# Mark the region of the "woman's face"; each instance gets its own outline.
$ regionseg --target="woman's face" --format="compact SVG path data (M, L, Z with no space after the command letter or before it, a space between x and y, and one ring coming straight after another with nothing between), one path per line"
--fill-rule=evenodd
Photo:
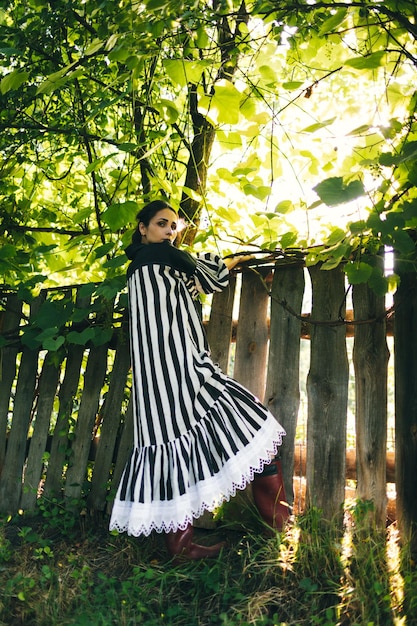
M166 208L158 211L150 221L149 225L147 226L141 222L139 224L139 228L142 238L142 243L146 244L153 243L160 243L164 241L168 241L172 243L175 239L177 235L177 227L178 219L177 214L170 209Z

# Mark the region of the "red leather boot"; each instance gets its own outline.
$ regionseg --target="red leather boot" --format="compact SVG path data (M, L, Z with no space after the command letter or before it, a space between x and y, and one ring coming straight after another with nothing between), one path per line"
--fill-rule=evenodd
M282 473L281 463L279 459L275 458L271 463L266 466L261 474L256 474L252 484L252 491L255 504L262 518L268 526L277 531L281 531L290 515L290 510L286 500L285 490Z
M192 525L190 523L185 530L178 529L178 531L172 532L166 534L166 544L170 556L175 557L175 562L180 562L190 560L196 560L206 558L213 558L218 556L222 548L226 545L224 541L211 546L204 546L193 542L193 534L194 534Z

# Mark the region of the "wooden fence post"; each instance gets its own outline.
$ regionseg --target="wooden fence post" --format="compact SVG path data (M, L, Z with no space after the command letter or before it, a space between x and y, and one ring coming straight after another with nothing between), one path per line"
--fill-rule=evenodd
M373 501L374 505L373 519L379 527L384 528L386 524L386 506L387 502L386 487L387 400L387 369L389 354L386 339L385 308L385 296L378 296L365 284L353 285L353 300L355 321L376 319L377 321L354 325L354 336L353 361L355 373L355 402L357 487L357 494L360 499Z
M70 344L67 349L64 378L59 388L58 394L59 404L58 414L53 434L47 472L44 487L44 495L47 497L55 497L61 494L63 483L63 469L67 459L69 444L68 437L71 417L75 398L79 382L85 347L84 345ZM78 290L76 298L76 307L79 309L87 309L90 303L90 297L80 297ZM73 323L70 330L77 331L80 327L80 323Z
M269 302L268 292L263 282L271 270L262 269L255 271L242 272L242 285L239 310L239 322L236 337L236 344L235 363L233 377L252 392L256 396L261 399L265 396L266 367L268 343L268 334L267 313Z
M30 442L29 450L24 477L24 485L20 504L20 508L24 510L30 511L35 509L41 475L44 464L44 456L50 425L52 411L60 374L61 370L62 361L55 363L50 359L50 355L46 355L39 380L38 391L38 398L33 432Z
M210 350L213 361L218 364L223 371L227 374L229 367L230 349L232 336L233 314L233 308L236 283L236 275L232 274L229 280L229 284L227 288L221 292L215 292L213 295L209 321L207 328L207 337Z
M394 341L395 363L395 397L396 419L395 428L396 450L396 479L397 517L403 544L409 546L414 558L417 557L417 404L417 349L417 276L414 265L407 267L410 263L406 260L403 264L396 253L395 260L395 271L402 278L394 298L395 308Z
M118 452L111 480L110 498L108 504L107 511L110 516L112 510L114 498L124 471L126 463L133 448L134 432L135 426L133 422L133 394L131 393L127 409L124 420L122 432L118 448Z
M23 470L25 460L28 432L32 411L38 367L38 360L39 350L23 347L17 381L12 423L8 440L4 466L0 479L0 512L15 514L19 507L22 488ZM45 298L45 293L43 292L31 302L30 317L35 315Z
M91 488L87 501L90 508L101 511L105 509L108 489L108 484L117 436L120 430L121 416L121 409L130 363L129 336L125 329L124 323L118 332L116 352L112 369L109 388L102 411L101 429L96 457L94 463ZM125 317L126 323L128 315L126 310Z
M315 506L322 510L324 519L342 521L345 488L346 448L346 434L349 369L346 346L346 330L344 325L335 325L340 317L345 315L345 284L343 271L339 268L324 271L317 265L309 268L312 285L311 344L310 368L307 379L308 411L307 434L307 478L306 501L308 507Z
M265 403L286 431L281 450L281 454L285 489L288 502L292 504L294 500L293 487L295 438L300 396L300 385L299 376L301 320L297 317L301 312L305 284L304 275L304 270L302 266L277 266L273 277L271 293L270 339L265 399ZM281 303L285 303L285 308Z
M100 396L103 385L107 367L107 359L108 343L100 346L90 348L84 379L84 383L72 445L70 458L66 475L65 492L65 498L71 509L74 500L78 500L81 496L84 481L86 477L86 472L93 433L93 428L98 411Z
M17 365L17 356L20 350L18 343L19 328L22 311L22 302L16 294L8 294L5 309L3 313L1 332L5 334L14 331L16 332L16 342L14 345L6 346L0 349L0 477L4 463L6 451L6 440L9 410L12 387L16 375Z

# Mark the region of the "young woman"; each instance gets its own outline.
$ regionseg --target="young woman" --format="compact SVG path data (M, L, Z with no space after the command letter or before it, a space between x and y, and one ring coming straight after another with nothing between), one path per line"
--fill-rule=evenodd
M134 421L134 445L119 486L112 512L110 528L136 536L150 534L153 530L166 533L167 548L172 556L194 559L217 555L224 544L208 547L194 544L192 522L206 510L212 510L252 481L255 501L263 518L270 526L280 529L288 515L278 463L274 458L285 432L270 412L246 389L223 373L211 359L203 327L193 301L201 293L211 293L227 287L229 270L242 259L229 260L229 267L216 255L205 253L195 257L172 246L177 234L178 215L165 201L156 200L145 206L138 215L138 227L126 252L131 261L127 274L128 280Z

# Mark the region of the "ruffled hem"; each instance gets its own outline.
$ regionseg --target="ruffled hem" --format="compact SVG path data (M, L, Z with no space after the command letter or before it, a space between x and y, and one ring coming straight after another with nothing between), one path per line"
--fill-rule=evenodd
M110 523L110 530L115 530L121 533L126 531L130 536L148 535L153 531L160 533L184 529L195 519L199 518L205 510L212 511L235 495L237 490L243 490L253 479L255 473L260 473L276 454L281 444L285 431L270 413L267 418L252 440L248 443L225 463L215 475L208 477L189 487L184 494L176 495L172 500L153 500L146 502L140 502L116 499L114 503Z

